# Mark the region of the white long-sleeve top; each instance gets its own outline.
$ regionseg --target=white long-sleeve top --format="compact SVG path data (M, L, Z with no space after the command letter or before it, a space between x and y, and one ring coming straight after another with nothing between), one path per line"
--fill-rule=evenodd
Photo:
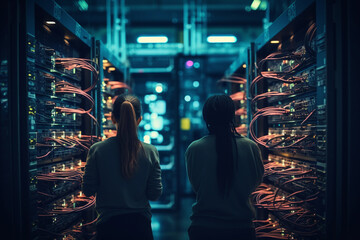
M157 150L154 146L142 142L143 151L140 150L137 158L138 166L133 176L129 179L124 178L121 173L121 165L118 139L115 136L104 141L96 143L91 147L88 153L83 180L82 190L86 196L96 195L96 209L99 215L98 223L105 221L112 216L116 215L132 213L142 213L150 219L151 215L149 200L154 201L158 199L161 195L162 191L161 172L159 160L159 155Z
M248 228L253 226L252 221L254 217L254 210L249 198L250 195L261 182L264 171L263 163L261 159L260 151L258 147L254 142L247 138L242 136L236 137L236 141L238 152L237 163L238 167L236 168L232 186L230 188L229 195L223 198L218 190L216 165L217 167L217 158L215 140L215 135L208 135L190 144L185 154L187 171L189 179L193 189L196 194L196 201L193 205L193 213L191 217L192 222L191 225L196 226L203 226L223 229L236 228Z

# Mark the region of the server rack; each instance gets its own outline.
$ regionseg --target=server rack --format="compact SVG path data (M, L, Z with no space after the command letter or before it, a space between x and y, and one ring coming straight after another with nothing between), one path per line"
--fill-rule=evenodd
M252 195L252 199L257 209L257 218L255 222L257 237L262 238L324 239L328 237L326 232L327 218L332 215L332 210L326 209L328 182L327 167L328 159L327 148L328 118L327 111L329 107L327 103L328 95L326 88L328 81L326 76L327 68L326 34L326 14L325 1L295 1L285 12L250 45L248 55L249 69L247 73L247 99L249 103L247 110L249 123L249 136L260 145L265 167L264 181Z
M90 146L100 139L95 135L96 121L93 115L94 101L94 90L97 84L98 68L93 60L93 44L91 36L54 1L32 0L34 1L17 1L8 4L9 16L13 21L9 27L14 29L10 36L16 40L9 50L12 55L10 81L8 87L9 97L9 111L13 115L6 119L11 121L11 153L7 160L17 174L8 178L12 181L14 191L9 193L12 197L16 211L9 219L12 219L11 234L13 239L61 239L65 238L89 239L94 236L93 225L95 218L93 208L96 200L92 197L87 197L82 194L80 188L86 154Z
M97 111L96 115L100 122L100 134L103 138L107 138L112 136L116 136L116 128L111 120L111 114L113 102L115 101L117 95L128 93L131 93L131 87L126 83L127 77L127 69L125 65L121 63L120 59L111 53L106 46L100 40L96 40L95 45L95 55L99 65L100 71L100 80L99 84L100 88L97 92Z
M321 1L295 1L255 42L254 55L257 68L249 90L252 98L252 102L250 110L253 118L249 129L252 137L261 146L265 169L264 182L253 195L255 205L266 210L262 212L275 227L268 230L258 230L258 235L266 237L279 230L276 234L299 239L314 239L325 238L326 233L325 226L326 173L327 151L326 139L327 135L326 94L326 67L324 59L326 58L324 32L325 26L324 15L319 14L323 6ZM262 202L258 199L265 196L272 197L271 201ZM264 223L258 222L259 229Z
M249 122L248 121L248 116L247 111L249 102L246 100L249 99L248 92L246 91L248 82L247 79L249 79L247 75L248 75L249 67L248 57L249 47L241 53L225 72L224 77L218 81L222 84L225 89L225 94L229 94L233 100L235 104L236 111L235 112L236 117L235 120L235 126L238 133L242 135L247 135L248 131L247 132Z
M177 116L177 108L178 104L177 99L177 80L175 76L174 65L174 61L172 57L154 56L143 56L141 57L134 57L130 58L131 65L129 69L130 76L129 80L129 84L140 100L142 104L142 114L143 118L139 125L139 139L156 147L159 152L162 175L163 193L159 200L155 202L149 202L153 210L172 210L178 207L178 177L177 173L178 169L177 130L176 126L178 125Z

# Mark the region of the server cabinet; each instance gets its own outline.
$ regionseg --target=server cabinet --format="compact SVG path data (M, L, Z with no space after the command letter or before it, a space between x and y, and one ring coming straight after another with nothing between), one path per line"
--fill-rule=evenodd
M226 95L227 93L233 100L235 104L236 111L235 112L235 126L238 133L242 135L247 136L248 122L248 117L247 110L249 102L246 100L250 98L249 97L247 91L246 92L248 82L249 66L248 56L249 48L245 49L247 50L242 51L236 59L230 66L226 71L223 77L218 82L223 86Z
M251 198L256 208L257 215L255 223L257 238L296 239L327 239L327 218L332 214L332 210L327 209L329 183L328 168L328 148L327 137L330 130L328 124L329 118L328 114L327 69L326 26L326 6L325 1L296 1L282 14L250 45L248 53L247 89L247 97L248 105L247 109L249 128L248 135L260 146L265 168L264 181L252 195Z
M96 133L97 121L94 115L95 102L94 97L98 79L99 69L93 58L93 42L91 36L56 3L52 1L33 0L35 1L21 1L9 4L16 20L10 27L15 29L16 45L10 45L14 60L12 64L14 68L11 78L15 83L8 88L12 98L10 110L14 115L11 119L11 125L15 126L10 133L16 141L11 143L11 153L18 156L7 159L13 165L17 184L13 189L18 192L13 194L17 210L15 214L13 238L18 239L61 239L65 238L88 239L94 237L94 224L96 220L93 209L96 198L84 196L80 190L85 159L89 147L99 139Z
M116 126L112 123L111 118L112 105L118 95L128 93L132 93L130 86L126 83L127 71L126 66L122 64L119 58L111 53L106 46L100 41L98 40L94 43L96 44L95 53L98 60L100 71L100 77L99 88L97 92L97 111L96 115L99 120L100 124L100 134L103 139L111 137L116 135Z
M298 239L326 239L326 182L327 144L327 106L326 81L325 18L322 11L323 6L321 1L295 1L254 43L254 60L255 78L251 80L249 91L251 96L251 105L249 110L252 119L249 125L250 136L261 146L265 167L264 182L253 194L253 202L258 209L258 219L255 223L257 227L257 235L261 237L275 236L279 237L283 236ZM273 225L268 228L263 225L269 223Z

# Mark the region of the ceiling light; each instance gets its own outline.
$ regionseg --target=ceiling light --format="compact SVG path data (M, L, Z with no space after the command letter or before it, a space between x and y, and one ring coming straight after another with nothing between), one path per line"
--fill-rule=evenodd
M261 3L261 0L253 0L253 1L250 7L251 7L252 10L257 10L259 7Z
M207 37L207 42L210 43L233 43L237 42L237 38L233 35L211 35Z
M55 25L57 23L54 21L46 21L46 24L51 25Z
M88 3L84 0L78 0L75 4L77 5L79 10L82 11L87 11L88 9Z
M168 37L166 36L140 36L137 38L137 42L140 43L167 43L168 41Z
M281 42L278 40L271 40L270 43L273 44L279 44Z

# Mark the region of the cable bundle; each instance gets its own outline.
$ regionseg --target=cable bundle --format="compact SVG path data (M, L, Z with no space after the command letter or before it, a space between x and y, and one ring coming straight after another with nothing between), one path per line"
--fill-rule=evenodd
M94 206L96 201L96 197L86 197L82 196L78 195L80 196L74 197L70 200L70 203L65 203L66 200L64 198L64 204L62 204L62 206L58 204L53 209L49 210L41 209L46 213L42 214L39 214L40 217L52 217L55 215L71 214L72 213L81 212L90 208Z
M235 93L230 95L230 97L233 101L240 100L246 100L245 93L246 92L237 92Z
M89 59L77 58L56 58L55 61L56 64L64 66L66 70L71 70L75 68L79 68L86 69L92 72L94 77L93 85L82 91L87 92L88 92L93 89L96 85L99 78L98 68L99 70L99 68L97 64L93 61ZM95 67L92 65L94 63Z
M126 83L117 81L108 81L107 84L107 86L111 87L109 88L113 90L114 89L119 89L123 88L131 90L129 89L131 89Z
M56 172L52 172L44 174L38 174L37 179L43 181L76 181L81 182L83 174L83 172L76 170L65 170L67 171Z
M268 239L266 238L279 239L290 239L290 235L284 231L284 229L280 226L278 222L269 219L265 220L254 220L256 236L259 239L263 238Z
M220 82L227 82L239 84L244 84L248 81L246 79L238 76L231 76L229 77L220 79L220 80L217 81Z
M82 135L82 139L76 136L72 137L66 136L67 137L54 138L50 137L44 138L45 143L36 143L36 146L41 147L51 147L52 149L45 154L41 156L35 157L38 159L44 158L48 156L51 153L58 148L77 149L88 151L90 147L94 142L100 139L96 136L90 136Z

